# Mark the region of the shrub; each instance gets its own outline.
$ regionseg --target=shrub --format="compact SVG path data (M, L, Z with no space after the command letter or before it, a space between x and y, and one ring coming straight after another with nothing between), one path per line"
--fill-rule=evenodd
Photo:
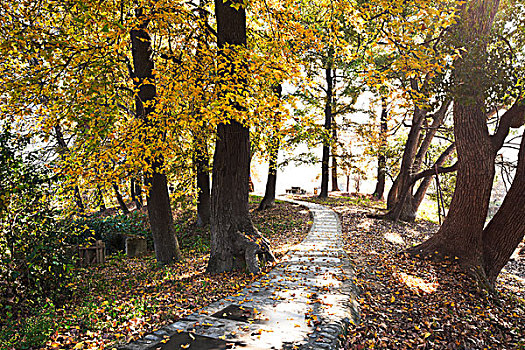
M1 305L22 307L40 303L45 299L60 300L68 294L68 285L72 277L72 253L65 242L67 238L75 234L75 230L68 220L58 217L62 214L52 207L54 179L37 162L38 157L33 153L22 153L29 140L15 137L6 129L0 132L0 301ZM2 307L3 311L9 309Z
M106 245L106 250L108 254L113 254L119 252L123 252L125 248L125 239L127 235L136 236L141 236L146 238L148 243L148 248L152 250L153 242L151 232L149 228L147 216L140 212L134 212L128 215L120 215L101 218L95 216L76 220L75 223L81 232L76 241L71 242L75 244L87 245L91 244L96 240L102 240Z

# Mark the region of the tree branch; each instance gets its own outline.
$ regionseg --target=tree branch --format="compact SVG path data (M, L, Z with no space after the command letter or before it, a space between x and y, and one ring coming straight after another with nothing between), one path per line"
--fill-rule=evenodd
M437 159L432 167L426 170L420 172L416 174L411 177L411 184L413 184L420 179L425 177L434 175L436 172L436 166L438 174L452 172L457 170L457 162L453 165L449 167L443 167L441 166L445 161L452 153L456 146L453 142Z
M497 151L501 148L509 132L510 128L517 128L525 124L525 101L517 100L502 116L500 120L500 124L495 134L491 136L492 142Z
M412 183L413 183L422 178L434 175L436 173L436 169L434 168L430 168L417 174L413 176ZM453 172L457 170L457 162L451 166L447 167L438 167L437 169L437 173L440 174Z

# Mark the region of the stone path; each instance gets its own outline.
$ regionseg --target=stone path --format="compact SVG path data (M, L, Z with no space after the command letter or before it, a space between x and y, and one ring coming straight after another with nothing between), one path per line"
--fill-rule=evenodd
M286 257L269 273L235 295L218 301L133 343L120 346L121 350L174 349L335 349L341 348L341 340L350 324L359 322L359 315L352 268L346 254L342 248L341 226L337 214L321 205L281 198L280 199L307 206L313 214L314 220L311 230L303 242L291 249Z

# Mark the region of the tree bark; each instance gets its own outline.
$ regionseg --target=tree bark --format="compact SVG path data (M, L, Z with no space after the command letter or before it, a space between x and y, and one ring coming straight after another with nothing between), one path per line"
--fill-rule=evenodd
M381 200L383 199L386 180L386 158L385 151L386 145L387 139L386 141L388 127L387 123L388 117L386 98L384 97L381 98L382 108L380 120L380 148L378 159L377 178L376 187L374 191L373 196L376 200Z
M332 105L333 87L332 64L332 49L329 50L326 60L325 76L327 85L326 90L326 97L324 113L325 115L325 119L324 128L329 136L332 126ZM328 198L329 167L330 149L330 141L327 136L323 141L322 165L321 178L321 186L319 198Z
M484 269L489 282L493 285L501 270L506 264L516 248L523 238L525 233L525 133L522 137L518 159L518 164L512 185L506 195L502 204L495 215L483 231L483 243Z
M218 125L213 167L211 226L211 252L208 264L207 271L215 273L229 271L238 269L256 273L260 272L259 259L274 260L268 241L262 237L254 227L249 215L248 204L250 165L250 149L249 128L232 119L229 123L222 123ZM217 35L218 45L220 49L226 44L240 46L246 46L246 14L243 5L237 10L232 7L232 1L215 0L215 11L217 23ZM221 88L228 89L231 78L243 76L238 70L244 68L220 52L219 58L224 69L220 74L224 77L225 81ZM246 84L246 80L239 77L235 83L238 87ZM242 106L234 106L241 111ZM220 91L224 95L228 91Z
M399 187L399 173L398 175L394 180L392 186L389 191L387 197L387 210L391 210L394 206L396 202L398 197Z
M476 0L463 3L460 8L461 15L456 30L456 36L458 43L466 48L464 55L455 65L454 77L456 89L453 110L455 139L458 156L458 168L456 186L448 214L439 231L427 241L409 251L424 256L436 254L440 256L457 257L464 266L474 267L478 272L483 265L483 255L482 235L487 213L495 171L494 162L497 149L493 144L489 135L486 120L484 91L487 83L483 69L488 35L500 0Z
M147 160L151 168L151 173L145 176L149 189L147 193L147 203L148 215L153 238L157 262L161 264L170 264L182 258L175 230L169 197L166 175L160 172L163 165L163 156L154 150L154 155ZM141 23L138 28L131 30L130 34L132 47L133 64L135 83L138 92L135 97L136 117L144 121L145 125L150 126L155 125L150 116L154 109L154 103L156 96L156 87L154 83L154 63L152 59L151 39L146 30L147 24L146 20L141 19ZM141 14L140 8L136 13L140 20ZM145 143L149 140L145 136Z
M418 107L415 107L414 116L405 147L402 159L400 172L398 176L396 185L397 197L392 207L389 212L385 214L385 218L396 221L400 219L401 215L409 209L411 205L409 196L412 192L413 185L410 180L411 175L419 141L421 132L421 128L426 116L426 112Z

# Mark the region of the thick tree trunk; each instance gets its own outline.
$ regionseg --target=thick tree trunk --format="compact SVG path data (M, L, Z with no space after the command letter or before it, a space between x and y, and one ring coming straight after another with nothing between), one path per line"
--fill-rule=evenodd
M182 259L182 256L176 236L169 195L166 175L156 172L147 177L148 184L150 188L147 194L147 202L148 216L153 238L156 257L157 261L161 264L169 264Z
M148 215L154 243L157 261L161 264L169 264L181 259L182 255L180 251L174 226L169 197L166 176L159 171L163 165L163 157L154 150L153 155L148 161L151 166L151 171L145 179L149 186L147 201ZM135 99L136 117L144 121L145 125L154 125L150 118L154 108L154 103L156 96L156 89L154 81L151 39L146 30L147 20L142 20L141 26L130 33L131 38L134 74L134 79L138 93ZM136 15L140 19L141 13L139 8ZM147 143L149 135L144 138Z
M393 182L392 186L389 191L387 197L387 209L390 210L393 208L396 202L398 197L399 187L399 175L398 175Z
M324 108L325 120L324 127L327 132L327 135L330 135L332 119L332 100L333 86L332 65L331 58L332 60L331 48L328 55L325 71L326 85L327 83L326 92L325 110ZM319 198L324 198L328 197L329 169L330 147L330 140L327 138L323 140L322 166L321 177L321 186Z
M129 214L129 210L125 203L121 194L119 191L118 185L116 183L112 183L112 186L115 192L115 195L120 208L123 214L125 215Z
M425 254L432 254L437 251L444 256L461 258L465 264L471 264L481 266L481 234L486 218L495 171L494 162L496 154L488 134L483 106L478 104L474 105L463 105L457 102L454 106L455 137L458 150L458 170L455 190L447 217L437 234L413 250Z
M523 238L525 233L525 133L522 137L518 160L518 164L513 182L502 204L495 215L486 227L483 233L484 270L490 283L494 283L501 270L506 264L516 248Z
M269 159L269 166L267 179L265 191L265 194L257 209L259 211L267 209L272 207L275 205L276 185L277 168L278 152L278 142L273 140L269 142L273 145L271 145Z
M239 269L245 269L252 273L258 273L260 268L258 259L274 260L268 242L258 233L250 219L248 205L250 165L250 148L249 129L233 119L228 124L219 124L217 128L217 138L214 156L212 190L211 233L211 251L207 272L221 272ZM246 45L246 17L245 10L242 5L238 10L234 9L231 1L215 0L215 11L217 22L217 33L218 45L221 49L225 44L234 45ZM220 73L229 78L242 75L235 70L243 68L221 53L218 58L224 60L224 71ZM245 80L240 78L235 85L247 84ZM228 88L227 84L222 88ZM241 110L241 106L235 106Z
M378 200L382 200L383 199L386 180L386 157L385 153L386 149L386 141L388 127L387 122L388 119L386 97L382 97L381 100L382 104L382 108L380 120L380 142L381 146L380 153L378 157L377 179L376 186L375 191L374 189L373 197Z
M457 257L463 265L475 268L479 273L483 264L483 255L482 233L486 218L495 171L494 162L497 149L489 136L486 120L484 91L488 81L483 70L487 40L500 0L472 0L461 5L461 17L456 28L457 44L466 47L466 51L461 59L456 62L454 74L456 90L453 109L455 138L458 156L458 168L456 186L448 214L439 231L428 240L410 251L424 256L436 254L440 256Z

